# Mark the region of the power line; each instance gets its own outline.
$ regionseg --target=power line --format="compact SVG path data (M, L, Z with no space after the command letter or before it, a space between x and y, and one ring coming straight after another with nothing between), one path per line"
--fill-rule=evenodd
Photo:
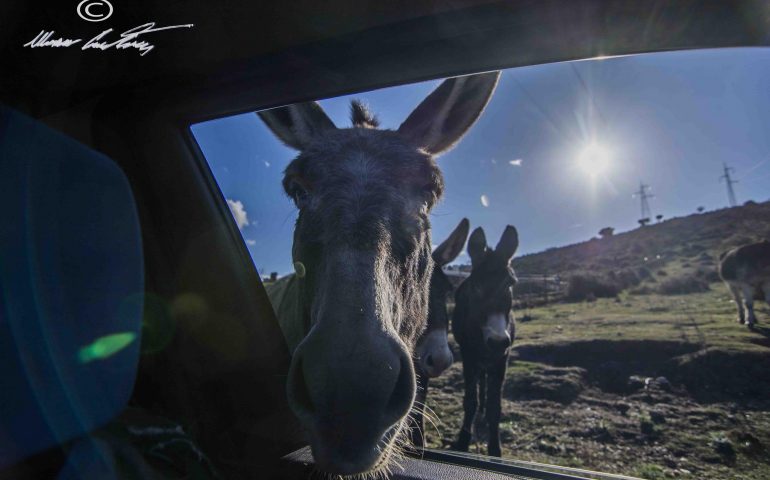
M723 163L723 167L724 173L719 179L720 182L725 181L727 188L728 199L730 207L736 207L737 203L734 190L733 188L733 184L738 183L738 180L733 180L731 177L731 173L735 170L731 167L729 167Z
M655 196L649 193L651 187L641 182L640 183L639 191L635 192L632 196L640 198L641 210L641 217L639 221L640 224L643 225L649 222L651 217L651 211L649 205L648 199L652 198Z

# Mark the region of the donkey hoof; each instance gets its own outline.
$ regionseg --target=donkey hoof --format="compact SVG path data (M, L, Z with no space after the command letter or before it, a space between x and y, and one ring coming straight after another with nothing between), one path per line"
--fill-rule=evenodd
M745 319L739 317L737 320L739 324L745 324Z
M464 452L468 452L469 448L469 445L458 442L453 442L450 448L453 451Z

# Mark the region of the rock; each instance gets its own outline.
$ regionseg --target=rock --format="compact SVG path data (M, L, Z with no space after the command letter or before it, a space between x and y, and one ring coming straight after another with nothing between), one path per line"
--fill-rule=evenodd
M736 454L735 449L731 441L727 437L721 436L712 440L711 444L715 452L719 454L720 456L730 458L734 458Z
M644 385L646 389L659 389L663 391L669 392L672 390L672 386L668 379L664 376L660 376L656 378L648 377L644 378Z
M630 404L622 402L616 402L614 406L622 415L626 415L629 410L630 410L631 406Z
M627 385L628 391L633 392L641 389L645 387L649 378L635 375L631 375L627 381Z
M640 419L640 430L642 434L647 435L651 435L655 434L655 427L652 421L648 418L644 417Z
M658 411L650 411L649 415L652 422L657 424L661 424L666 422L666 418L664 414L662 412Z
M660 377L655 378L654 383L655 381L655 386L665 391L669 392L672 390L672 386L668 379L667 378L663 376L658 376Z
M759 439L750 433L746 432L736 432L730 435L735 440L738 449L747 454L755 455L763 452L764 447Z
M540 440L537 445L538 450L550 455L554 455L563 454L565 451L565 447L560 444L554 443L544 440Z

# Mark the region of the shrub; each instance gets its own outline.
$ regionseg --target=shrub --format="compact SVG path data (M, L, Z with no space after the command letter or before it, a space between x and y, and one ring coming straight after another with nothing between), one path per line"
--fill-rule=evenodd
M721 279L717 270L713 268L705 268L701 267L696 271L695 275L699 278L709 283L719 282Z
M658 293L666 295L675 295L695 293L704 292L709 290L709 283L695 276L682 276L678 277L673 277L661 282L657 289Z
M653 293L653 291L649 286L643 285L629 290L630 295L647 295Z
M605 279L597 276L581 274L576 274L569 278L566 296L566 300L571 301L581 301L593 298L604 298L615 297L619 292L618 287Z
M635 271L630 269L624 269L617 272L618 273L612 272L614 278L611 278L611 280L615 281L619 289L625 289L639 285L641 282L641 280Z

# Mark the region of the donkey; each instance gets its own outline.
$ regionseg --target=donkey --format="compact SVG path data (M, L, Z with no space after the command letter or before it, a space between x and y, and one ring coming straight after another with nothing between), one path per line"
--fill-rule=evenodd
M434 250L432 255L434 266L430 281L427 327L417 343L414 359L414 366L417 376L417 386L415 404L412 413L414 424L410 432L412 444L416 447L424 447L424 421L423 414L428 391L429 379L437 377L453 363L453 355L448 343L448 335L449 319L447 311L447 299L454 289L451 283L441 268L455 259L463 249L469 232L469 221L464 217L446 240Z
M452 329L455 338L459 345L463 364L464 390L464 420L453 450L468 451L473 423L481 397L483 411L486 400L486 417L488 424L488 456L501 456L499 425L501 413L501 394L510 351L515 335L515 323L512 316L512 288L517 280L510 262L518 246L518 235L516 229L511 225L507 226L494 250L488 247L483 229L478 228L473 231L468 242L468 252L471 258L472 270L470 276L458 287Z
M748 327L752 328L757 322L754 310L754 299L763 298L770 305L770 241L765 240L755 243L741 246L722 253L720 257L719 274L733 295L738 309L738 320L740 324L746 323L744 303L748 312Z
M378 120L358 101L351 106L352 128L337 128L315 101L257 113L279 139L300 152L284 171L283 187L298 209L292 252L296 273L289 281L276 313L293 357L286 382L289 405L306 430L317 468L327 473L346 476L384 471L398 443L404 441L406 417L412 406L416 387L412 356L416 341L426 326L429 286L432 270L429 212L443 194L443 177L433 157L450 149L478 119L498 82L499 72L447 79L414 110L397 130L380 130Z

